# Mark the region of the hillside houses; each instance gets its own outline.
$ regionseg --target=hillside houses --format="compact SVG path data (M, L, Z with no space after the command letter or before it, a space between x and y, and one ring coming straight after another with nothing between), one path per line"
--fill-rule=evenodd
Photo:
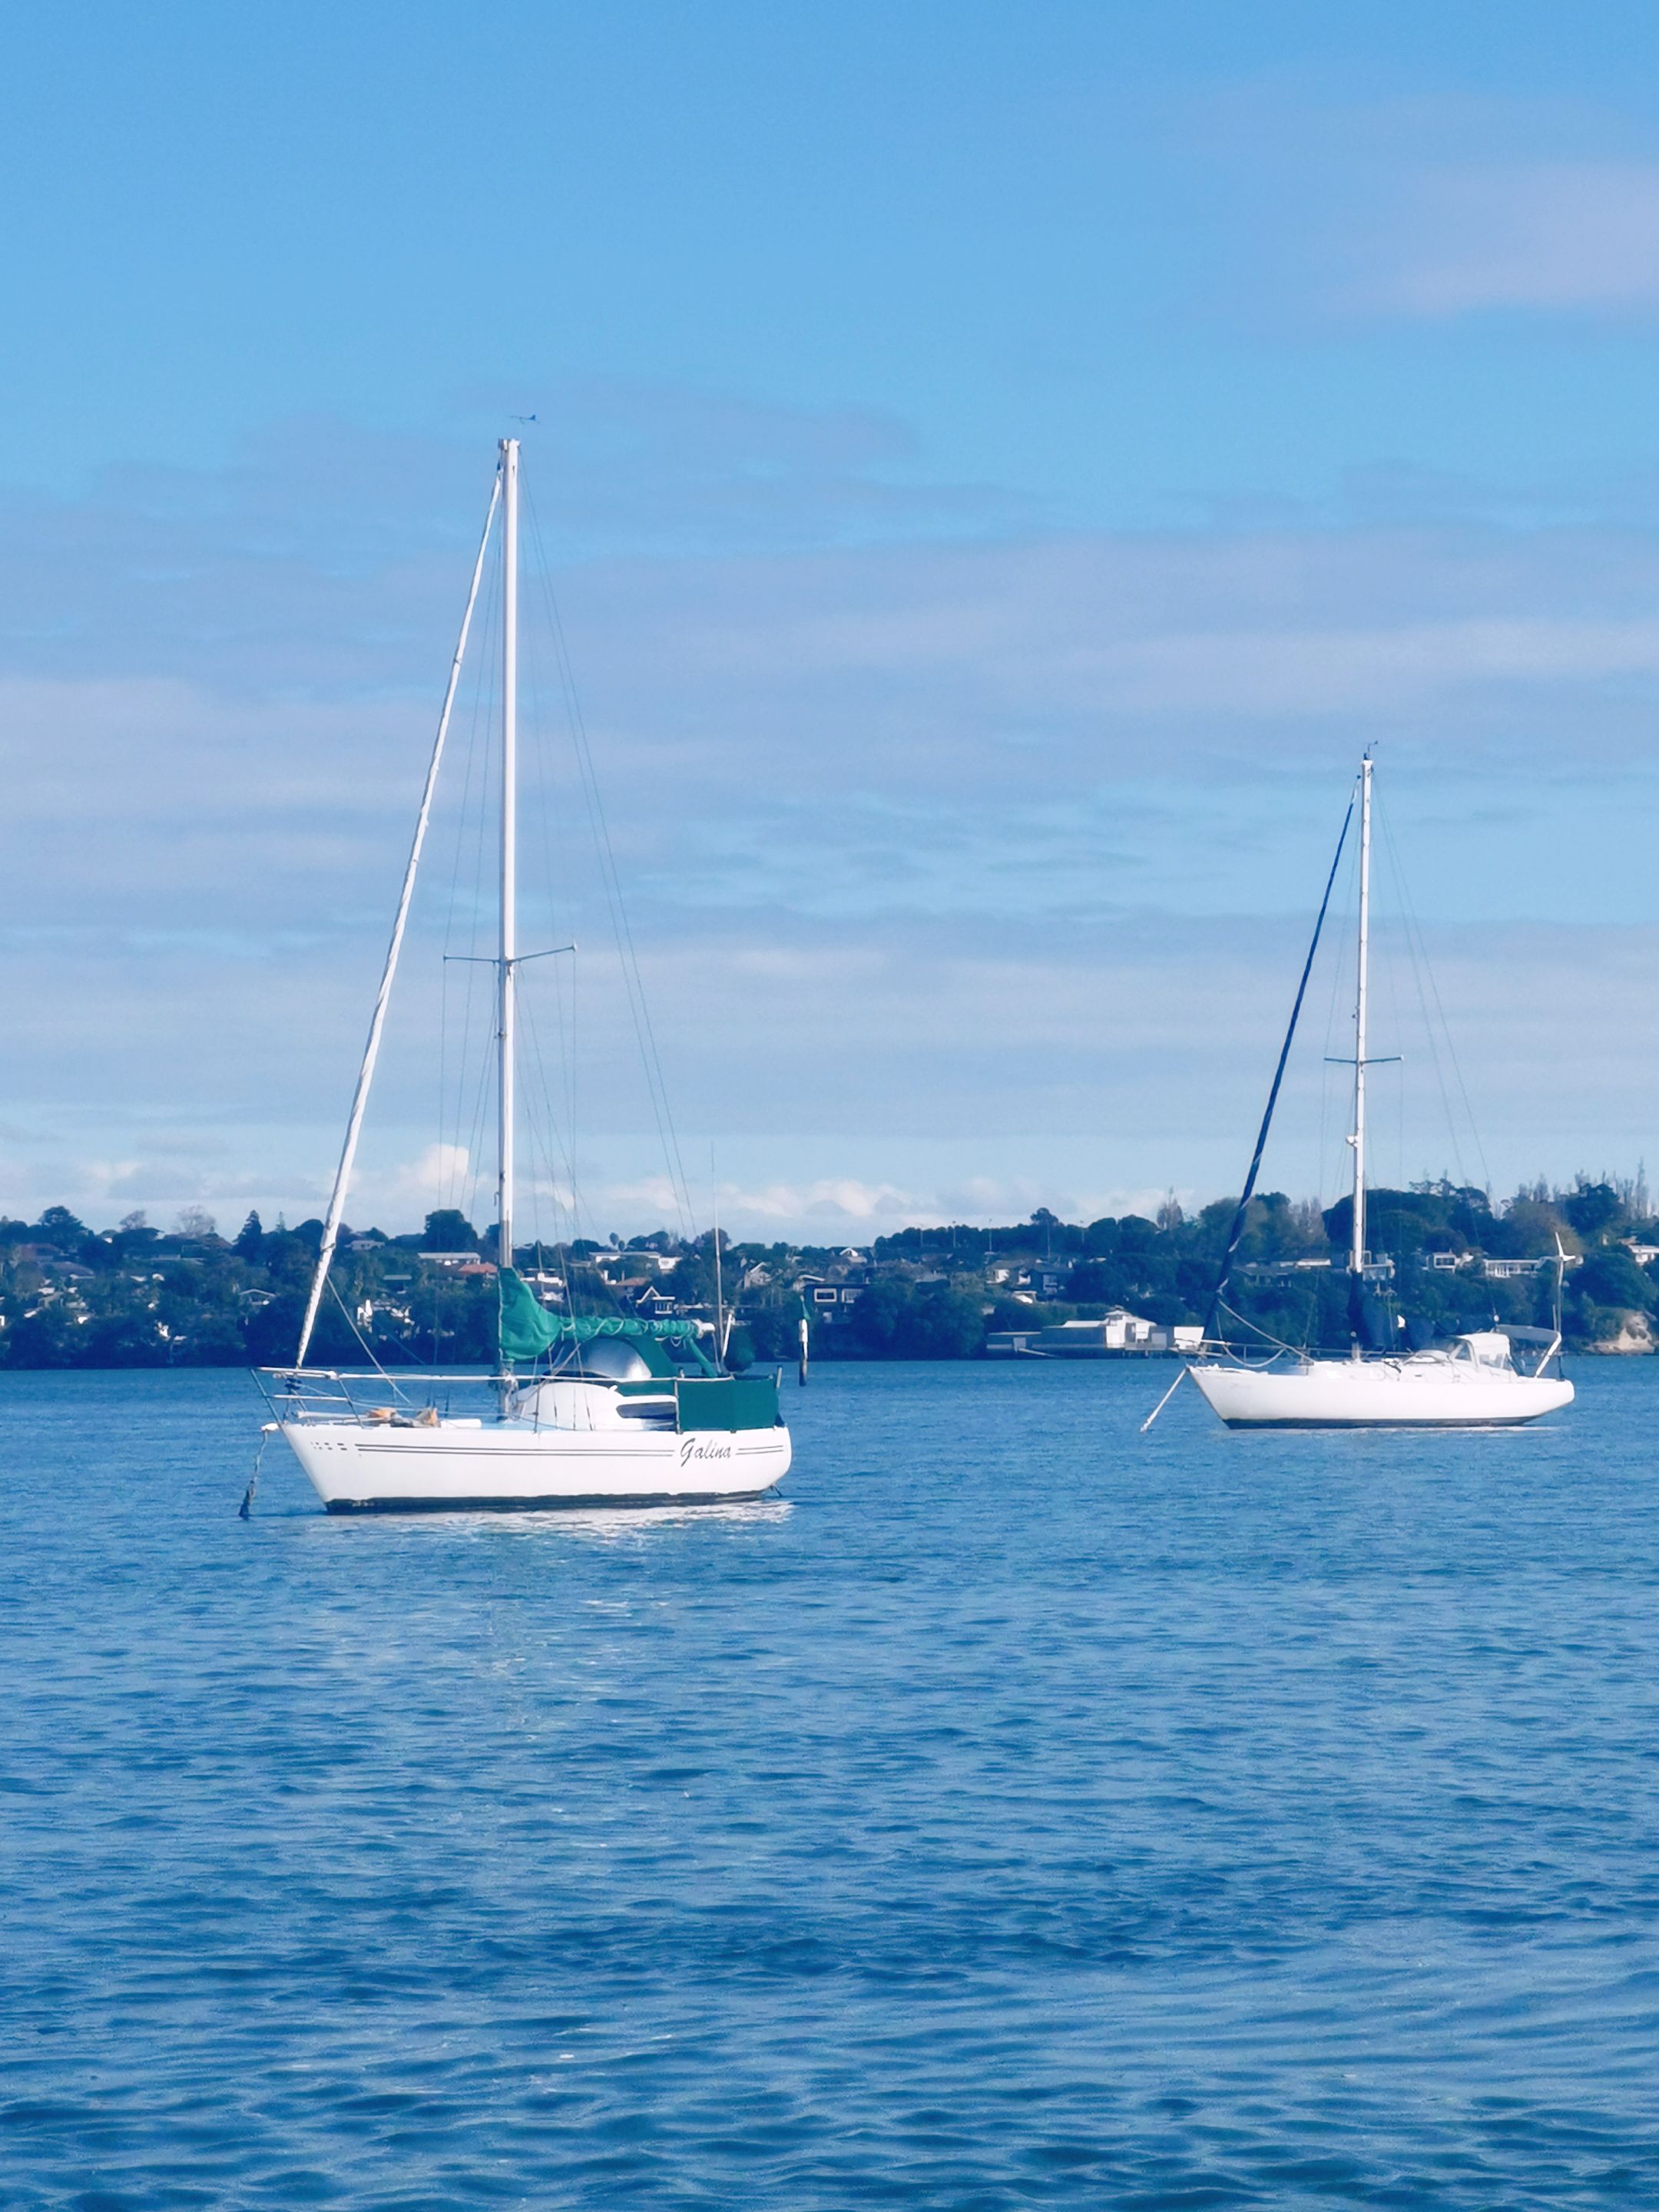
M737 1358L793 1359L804 1319L815 1356L831 1358L1037 1358L1060 1360L1165 1355L1188 1348L1209 1305L1234 1207L1224 1199L1190 1218L1170 1203L1157 1214L1068 1224L1050 1215L998 1227L915 1229L860 1247L739 1243L669 1234L520 1246L514 1257L533 1296L548 1310L682 1321L708 1335L723 1309ZM0 1220L0 1358L15 1364L278 1364L290 1356L321 1233L320 1221L268 1231L252 1215L233 1239L196 1214L164 1233L131 1214L116 1229L95 1230L56 1206L32 1223ZM1437 1184L1373 1194L1366 1296L1408 1320L1414 1340L1460 1328L1548 1323L1557 1296L1557 1240L1566 1254L1562 1314L1570 1345L1643 1346L1659 1316L1659 1221L1633 1213L1628 1194L1582 1179L1571 1190L1541 1195L1534 1187L1495 1209L1482 1194ZM494 1355L498 1279L490 1237L453 1211L430 1216L424 1233L343 1230L316 1349L324 1364L487 1363ZM1228 1288L1229 1328L1289 1344L1345 1345L1352 1322L1346 1264L1346 1202L1321 1212L1271 1194L1254 1200Z

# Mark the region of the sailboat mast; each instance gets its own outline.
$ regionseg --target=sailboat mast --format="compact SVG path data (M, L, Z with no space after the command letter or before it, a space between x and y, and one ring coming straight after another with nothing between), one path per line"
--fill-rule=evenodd
M1365 1198L1365 1158L1372 773L1374 765L1368 753L1362 760L1355 1052L1353 1154L1352 1237L1350 1266L1356 1277L1361 1274L1364 1265L1366 1245Z
M502 737L498 981L498 1121L496 1211L498 1263L503 1267L512 1265L515 1119L514 1042L516 937L519 493L519 441L505 438L500 446L503 507Z

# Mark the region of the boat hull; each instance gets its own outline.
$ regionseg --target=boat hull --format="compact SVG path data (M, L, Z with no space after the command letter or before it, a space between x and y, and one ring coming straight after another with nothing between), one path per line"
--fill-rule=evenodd
M571 1507L641 1506L731 1502L761 1496L781 1480L791 1462L788 1429L637 1435L457 1424L401 1427L349 1421L306 1420L281 1423L282 1432L328 1511L337 1514L447 1510L526 1511Z
M1459 1371L1450 1364L1420 1370L1408 1361L1311 1361L1299 1368L1244 1368L1219 1364L1192 1367L1194 1379L1214 1412L1231 1428L1455 1428L1523 1425L1572 1402L1574 1387L1563 1378Z

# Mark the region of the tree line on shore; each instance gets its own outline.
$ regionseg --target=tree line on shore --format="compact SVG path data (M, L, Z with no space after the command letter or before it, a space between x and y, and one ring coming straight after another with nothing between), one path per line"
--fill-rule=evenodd
M645 1285L677 1310L706 1318L718 1298L732 1316L732 1363L793 1358L805 1310L817 1358L961 1359L982 1353L988 1334L1127 1309L1162 1325L1205 1320L1236 1201L1223 1199L1188 1216L1171 1200L1156 1214L1067 1224L1043 1208L1018 1224L919 1226L878 1239L866 1252L828 1248L652 1236L518 1249L516 1260L577 1312L627 1310ZM0 1218L0 1364L18 1368L279 1364L292 1358L322 1231L318 1221L266 1230L255 1213L228 1239L196 1208L164 1232L132 1213L112 1230L95 1231L60 1206L30 1222ZM1422 1336L1504 1323L1549 1324L1558 1295L1555 1268L1488 1270L1487 1262L1547 1262L1560 1248L1569 1256L1561 1311L1569 1346L1644 1346L1659 1311L1659 1231L1641 1182L1579 1176L1569 1189L1530 1186L1495 1207L1483 1191L1442 1181L1370 1194L1367 1244L1395 1266L1383 1292ZM413 1235L344 1234L313 1341L313 1363L481 1365L494 1359L496 1298L489 1233L445 1211ZM1299 1346L1346 1342L1349 1200L1325 1209L1274 1192L1252 1200L1228 1291L1229 1328ZM812 1291L826 1285L847 1291L827 1321Z

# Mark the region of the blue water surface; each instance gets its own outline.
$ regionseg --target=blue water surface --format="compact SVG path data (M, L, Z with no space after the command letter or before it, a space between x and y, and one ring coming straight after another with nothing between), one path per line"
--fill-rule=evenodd
M1528 2207L1659 2203L1659 1522L1655 1486L1659 1361L1581 1363L1577 1407L1538 1431L1455 1437L1226 1434L1188 1390L1144 1441L1136 1425L1172 1372L1165 1364L824 1368L787 1401L799 1454L784 1502L696 1512L330 1520L278 1446L250 1522L235 1517L264 1409L238 1374L0 1375L5 1535L0 1851L0 2203L118 2212L167 2208L751 2207Z

